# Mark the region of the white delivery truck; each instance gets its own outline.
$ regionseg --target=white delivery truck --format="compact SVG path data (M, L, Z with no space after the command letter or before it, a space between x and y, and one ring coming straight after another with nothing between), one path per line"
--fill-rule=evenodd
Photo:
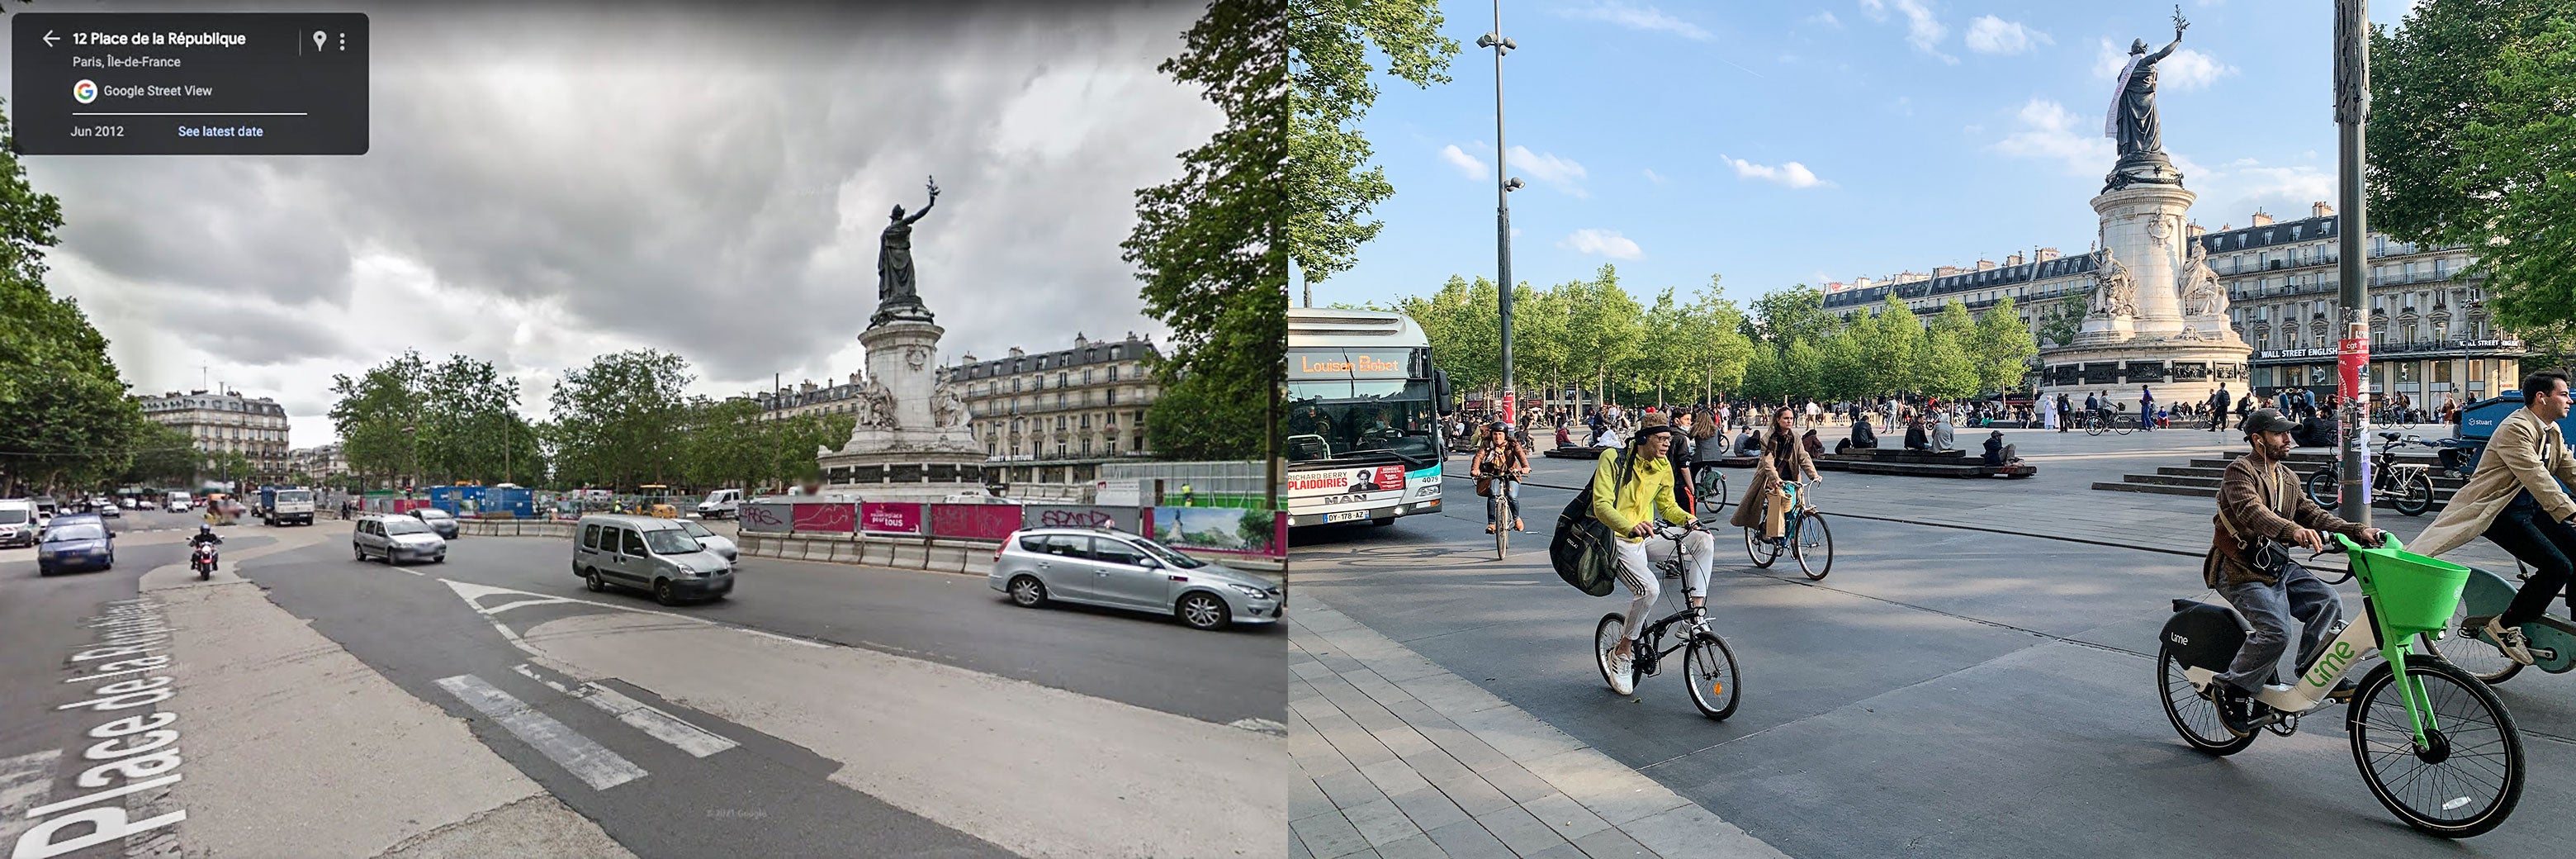
M697 504L696 512L701 519L715 519L738 518L739 508L744 499L742 489L718 489L713 491Z

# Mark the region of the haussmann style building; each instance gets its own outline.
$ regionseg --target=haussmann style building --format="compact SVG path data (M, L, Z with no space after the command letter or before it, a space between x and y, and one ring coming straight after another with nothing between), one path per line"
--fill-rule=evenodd
M270 397L248 398L235 391L212 392L197 389L186 393L170 392L158 397L136 397L147 419L187 432L201 458L231 452L241 453L251 466L253 482L280 482L290 474L294 464L289 455L289 422L283 407Z
M984 360L968 354L958 364L940 368L938 380L963 389L975 437L988 453L988 480L997 483L1086 483L1095 479L1100 464L1151 457L1145 417L1160 391L1147 362L1157 354L1152 341L1129 332L1123 340L1091 340L1077 333L1072 348L1034 354L1014 346L1006 357Z

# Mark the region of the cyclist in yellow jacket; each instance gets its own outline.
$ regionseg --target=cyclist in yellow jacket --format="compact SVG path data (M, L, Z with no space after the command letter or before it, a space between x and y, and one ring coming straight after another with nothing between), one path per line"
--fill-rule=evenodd
M1674 477L1667 455L1676 433L1661 413L1645 414L1626 449L1601 456L1592 481L1592 515L1617 535L1618 578L1633 594L1620 639L1610 654L1613 690L1622 695L1633 693L1632 663L1635 640L1660 594L1660 585L1651 565L1671 557L1677 549L1687 549L1691 561L1683 579L1687 601L1693 610L1702 608L1715 552L1714 537L1694 527L1682 540L1651 540L1659 517L1664 523L1694 524L1694 515L1675 500Z

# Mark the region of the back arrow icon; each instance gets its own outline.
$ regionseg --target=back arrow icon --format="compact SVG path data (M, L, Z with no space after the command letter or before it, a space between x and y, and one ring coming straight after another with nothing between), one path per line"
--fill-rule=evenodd
M53 31L49 31L42 39L48 47L52 47L57 39Z

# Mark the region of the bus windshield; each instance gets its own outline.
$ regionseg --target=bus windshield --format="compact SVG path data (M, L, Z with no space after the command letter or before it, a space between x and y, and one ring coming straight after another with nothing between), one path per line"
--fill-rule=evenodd
M1350 457L1376 458L1391 455L1412 464L1435 462L1442 458L1430 381L1416 380L1370 380L1291 383L1284 430L1290 462L1307 462Z

